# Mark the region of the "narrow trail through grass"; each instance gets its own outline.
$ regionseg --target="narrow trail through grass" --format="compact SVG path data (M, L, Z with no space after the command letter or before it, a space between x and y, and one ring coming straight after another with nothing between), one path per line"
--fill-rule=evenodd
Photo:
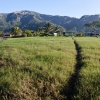
M77 91L75 96L77 97L74 97L78 99L76 100L100 100L100 38L88 37L83 37L81 38L75 37L76 42L81 49L80 48L81 52L80 51L81 60L82 64L81 69L78 73L78 86L76 83Z
M82 65L81 58L81 49L74 38L72 38L75 46L76 52L77 53L76 56L76 63L75 67L74 72L71 76L69 80L64 88L63 93L64 91L64 94L67 98L67 100L74 100L74 99L78 92L77 89L77 87L79 83L78 79L79 81L79 73L81 69Z

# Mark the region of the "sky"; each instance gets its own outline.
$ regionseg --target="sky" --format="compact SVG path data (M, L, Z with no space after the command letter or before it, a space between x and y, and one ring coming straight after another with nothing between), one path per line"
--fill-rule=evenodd
M37 12L42 14L53 15L67 16L79 18L83 16L84 15L91 15L100 14L100 0L0 0L0 13L10 13L15 11L28 10Z

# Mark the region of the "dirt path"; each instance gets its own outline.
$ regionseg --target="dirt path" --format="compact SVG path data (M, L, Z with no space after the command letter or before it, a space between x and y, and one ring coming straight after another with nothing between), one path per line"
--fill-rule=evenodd
M68 83L66 85L63 90L63 93L65 97L66 97L68 98L64 100L75 100L74 96L77 95L78 91L77 90L78 84L79 86L79 80L78 82L79 78L79 74L82 66L81 55L81 49L74 38L72 38L75 45L76 53L77 51L76 59L76 63L74 72L71 76Z

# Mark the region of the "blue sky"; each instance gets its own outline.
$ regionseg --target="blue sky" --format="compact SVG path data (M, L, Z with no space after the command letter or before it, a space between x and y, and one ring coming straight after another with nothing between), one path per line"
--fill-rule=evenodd
M38 12L43 14L56 15L66 16L75 17L79 18L84 15L89 15L100 14L100 0L0 0L0 13L8 13L16 11L24 10L28 10Z

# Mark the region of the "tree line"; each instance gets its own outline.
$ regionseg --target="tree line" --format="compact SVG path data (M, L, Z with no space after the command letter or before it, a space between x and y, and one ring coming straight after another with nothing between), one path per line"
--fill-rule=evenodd
M99 30L100 32L100 21L95 21L87 23L84 25L86 27L88 32L91 32L95 37L96 35L96 31Z
M19 36L24 37L39 36L53 36L54 34L52 33L58 33L56 34L60 36L65 34L63 34L64 31L68 33L68 32L71 33L71 32L64 29L60 26L55 25L49 22L47 22L43 27L39 27L38 30L33 30L25 29L27 30L22 30L20 27L16 26L11 29L10 33L12 36L13 37L21 37ZM84 29L79 32L76 31L76 29L72 30L72 32L74 35L75 36L85 36L85 32L89 32L93 34L93 36L96 36L96 31L99 30L98 32L100 32L100 21L94 21L92 22L91 22L84 24L85 29ZM2 31L0 31L0 36L2 36Z
M15 37L20 36L26 37L37 36L52 36L54 32L55 33L58 33L58 35L61 35L63 31L62 27L55 25L51 24L53 23L47 22L43 27L39 27L37 31L26 29L28 30L23 30L19 27L16 26L12 28L10 34L11 32L11 35Z

